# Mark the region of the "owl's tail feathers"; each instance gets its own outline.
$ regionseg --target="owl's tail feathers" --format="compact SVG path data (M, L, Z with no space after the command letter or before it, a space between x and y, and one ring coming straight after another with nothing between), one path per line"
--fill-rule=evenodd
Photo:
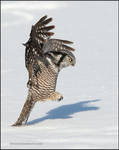
M25 125L26 124L29 117L30 113L34 106L36 102L37 101L34 101L31 95L28 95L27 99L20 114L19 118L17 120L12 126L18 126Z

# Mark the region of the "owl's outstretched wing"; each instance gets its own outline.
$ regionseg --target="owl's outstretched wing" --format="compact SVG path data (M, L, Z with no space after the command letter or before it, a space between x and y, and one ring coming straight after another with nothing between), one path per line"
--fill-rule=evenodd
M44 43L43 48L44 53L46 53L52 51L60 51L61 49L61 51L65 50L74 51L75 49L71 47L66 45L67 44L73 44L73 42L65 40L57 39L46 39L48 40Z
M35 59L34 57L35 55L39 56L44 57L43 46L46 40L47 39L51 37L54 33L49 31L52 30L55 26L53 25L49 26L45 26L52 21L52 18L45 19L48 17L46 16L45 16L43 17L34 25L32 27L29 40L24 44L22 44L26 47L25 52L25 63L27 70L29 65L29 64L33 63L34 59Z
M45 42L47 38L51 37L54 33L53 32L49 32L50 30L54 29L55 26L53 25L49 26L45 26L52 21L52 18L45 19L48 17L46 16L45 16L43 17L34 25L32 27L30 35L31 40L37 45L39 45Z

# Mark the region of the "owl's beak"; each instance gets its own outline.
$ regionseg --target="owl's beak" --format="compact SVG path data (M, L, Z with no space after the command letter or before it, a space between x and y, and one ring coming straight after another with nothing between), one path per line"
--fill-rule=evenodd
M71 65L74 66L75 66L76 62L75 58L74 60L73 58Z
M22 43L22 45L26 47L27 43Z

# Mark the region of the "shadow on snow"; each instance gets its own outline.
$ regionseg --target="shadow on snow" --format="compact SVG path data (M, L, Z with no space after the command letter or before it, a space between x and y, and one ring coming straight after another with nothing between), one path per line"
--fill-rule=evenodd
M90 100L79 102L77 103L64 105L57 108L55 108L51 110L46 113L46 116L45 116L41 118L36 119L28 122L27 124L30 125L34 124L39 123L42 121L49 119L63 119L72 118L71 114L72 116L75 112L76 113L84 111L90 111L97 110L100 108L98 107L92 106L88 106L89 103L91 103L99 101L99 99L95 99L97 100Z

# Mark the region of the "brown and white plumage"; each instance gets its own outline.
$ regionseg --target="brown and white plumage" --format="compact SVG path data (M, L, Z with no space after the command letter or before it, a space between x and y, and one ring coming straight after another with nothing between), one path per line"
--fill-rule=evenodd
M24 44L26 48L25 51L25 65L28 71L29 77L27 84L28 90L28 94L27 99L24 105L20 115L14 126L18 125L22 125L22 124L27 122L29 116L32 109L34 105L37 101L54 100L59 100L63 99L63 96L59 93L55 91L56 87L56 83L59 71L63 68L64 68L70 65L75 65L75 56L70 52L75 50L65 44L72 44L72 42L64 40L56 39L50 39L51 37L54 33L49 31L55 27L53 26L46 26L48 23L52 21L52 17L47 19L47 16L44 16L33 26L32 27L29 40Z

